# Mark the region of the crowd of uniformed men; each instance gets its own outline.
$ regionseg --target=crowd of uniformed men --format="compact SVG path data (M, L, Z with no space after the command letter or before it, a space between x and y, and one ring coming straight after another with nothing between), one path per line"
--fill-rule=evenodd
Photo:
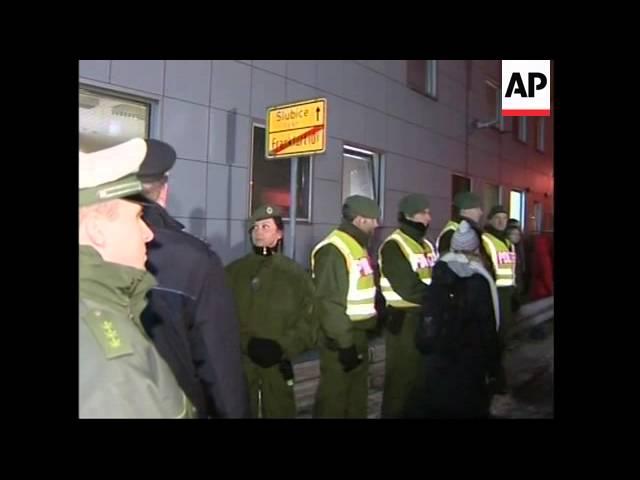
M505 332L510 324L516 280L516 253L506 234L508 215L500 205L490 211L486 228L480 227L483 216L479 196L466 191L453 198L457 213L432 243L425 238L431 219L429 199L423 194L408 194L397 204L397 227L373 253L368 246L382 214L375 200L354 194L343 203L341 223L312 249L309 272L283 254L283 214L276 205L258 206L247 223L253 251L225 266L206 243L190 235L166 210L169 175L177 157L173 148L162 141L137 138L116 146L79 156L79 412L81 418L295 418L293 359L306 351L319 350L320 378L313 411L314 418L367 418L368 398L369 338L383 331L386 350L382 418L441 418L488 417L492 395L508 391L501 362Z

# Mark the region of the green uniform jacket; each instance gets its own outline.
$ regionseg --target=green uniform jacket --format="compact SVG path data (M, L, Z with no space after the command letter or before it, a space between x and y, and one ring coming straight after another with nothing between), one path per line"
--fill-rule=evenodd
M237 316L240 323L240 331L243 353L247 355L247 345L250 337L267 338L276 341L282 346L287 358L291 360L299 354L312 348L316 345L318 329L314 314L314 287L309 274L294 261L280 254L263 256L251 253L229 264L226 269L235 300Z
M382 272L388 279L394 291L398 293L404 300L415 304L422 305L428 286L420 280L418 274L413 271L410 264L404 255L400 247L396 241L388 241L384 245L381 251L382 262ZM401 231L421 245L423 242L423 234L415 228L402 222L399 227Z
M144 332L139 317L146 304L145 295L156 282L148 272L104 261L96 250L87 246L79 246L79 295L80 299L79 332L79 417L84 418L180 418L192 416L191 407L168 366L158 353Z
M347 266L343 255L334 245L328 244L319 249L315 255L314 280L316 288L316 294L320 299L319 315L322 332L332 343L336 342L338 348L347 348L354 344L352 333L354 329L363 330L369 330L376 327L376 316L366 320L352 322L346 314L346 300L349 286ZM351 223L343 222L338 229L351 236L366 249L369 238Z

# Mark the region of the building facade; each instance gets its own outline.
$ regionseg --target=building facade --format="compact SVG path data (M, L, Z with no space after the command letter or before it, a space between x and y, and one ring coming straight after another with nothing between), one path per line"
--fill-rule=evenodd
M308 269L310 249L340 220L342 200L355 192L376 198L383 210L382 228L375 234L378 242L395 227L398 201L407 193L420 192L431 197L433 221L427 236L433 241L452 213L451 201L457 191L469 189L482 195L486 211L498 202L510 208L511 216L521 219L527 232L553 231L553 104L551 117L499 117L501 62L497 60L80 60L79 67L80 149L90 151L116 144L135 136L148 136L168 142L175 147L179 158L170 176L169 210L191 233L208 241L226 264L249 251L246 220L252 208L267 200L289 210L290 160L267 160L264 156L265 117L268 106L320 97L328 100L328 142L325 154L301 158L299 165L295 259Z

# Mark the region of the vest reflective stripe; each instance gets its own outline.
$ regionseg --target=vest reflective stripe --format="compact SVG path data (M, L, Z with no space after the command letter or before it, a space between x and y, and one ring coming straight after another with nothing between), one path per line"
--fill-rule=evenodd
M445 233L449 231L454 231L455 233L459 227L459 223L454 221L450 220L445 226L441 233L438 236L436 240L436 251L439 256L440 254L440 248L439 246L441 238Z
M421 305L404 300L398 293L394 291L387 277L384 276L382 265L383 265L382 249L388 241L395 241L399 246L405 257L409 263L413 272L417 273L420 280L427 285L431 284L432 269L436 262L437 258L433 245L427 240L423 239L424 242L422 246L402 231L397 229L384 241L379 250L379 261L381 276L380 282L382 293L388 305L399 308L415 307Z
M483 233L482 240L486 250L488 250L496 273L496 286L500 287L515 286L516 256L514 246L509 244L509 246L494 236L488 233Z
M311 254L312 277L315 276L315 255L318 250L327 244L331 244L338 248L344 257L348 272L349 286L346 301L347 305L346 314L353 321L364 320L370 318L376 314L375 305L375 296L376 290L374 279L373 270L370 265L367 252L358 242L349 235L339 230L334 230L323 240L315 246Z

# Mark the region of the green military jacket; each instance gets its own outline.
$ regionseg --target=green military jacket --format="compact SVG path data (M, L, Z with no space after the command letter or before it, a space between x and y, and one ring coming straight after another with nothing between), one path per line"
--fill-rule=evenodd
M421 281L419 277L412 269L410 265L397 242L393 241L387 241L381 249L380 255L382 258L381 266L382 272L389 280L393 288L404 300L420 305L424 303L425 295L429 287ZM423 234L412 226L401 222L399 229L419 244L422 244Z
M314 281L319 302L319 308L318 315L323 335L328 338L330 343L339 348L347 348L354 344L353 334L354 330L370 330L376 327L376 316L363 321L354 322L346 315L349 284L348 272L344 256L334 245L328 244L320 248L315 254ZM340 225L338 229L350 235L364 247L367 247L368 237L351 223L345 221Z
M318 327L314 312L314 287L309 274L293 260L280 254L262 256L252 252L228 265L226 270L235 301L237 315L240 325L240 330L243 353L247 354L247 346L250 337L267 338L278 342L282 347L286 356L290 360L301 353L314 347L317 341Z
M178 385L171 371L148 338L140 322L140 314L146 305L146 293L155 283L153 277L145 271L104 261L96 250L88 246L79 246L79 417L84 418L185 418L193 415L190 403Z

